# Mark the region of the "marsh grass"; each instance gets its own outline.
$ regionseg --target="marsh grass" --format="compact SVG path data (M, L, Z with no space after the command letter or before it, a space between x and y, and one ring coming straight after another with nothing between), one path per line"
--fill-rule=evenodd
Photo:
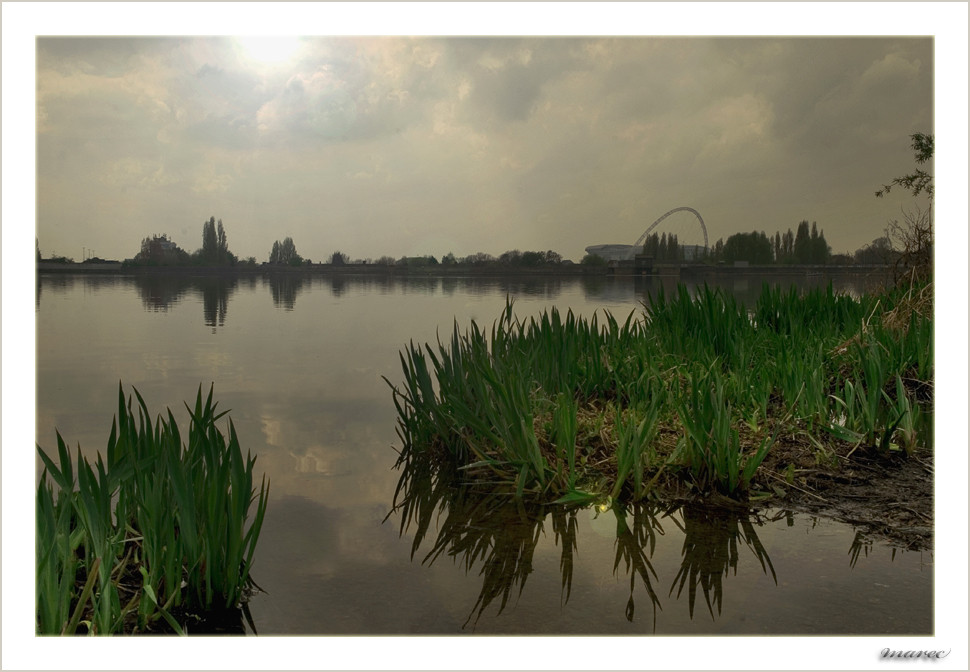
M679 400L678 412L684 430L674 459L682 464L701 491L719 490L728 495L742 494L747 492L755 471L764 459L774 440L772 436L765 435L755 449L746 455L742 447L731 403L727 398L723 379L706 372L695 372L689 394Z
M138 633L163 630L185 633L189 623L210 613L242 608L255 585L250 576L257 541L267 505L269 484L264 477L257 487L254 475L255 457L243 455L233 423L228 421L228 438L216 425L226 413L218 413L210 391L204 402L200 386L194 408L186 406L190 416L189 430L184 442L171 410L153 422L141 395L135 389L136 406L119 385L118 413L112 425L105 453L92 463L78 451L75 459L57 432L57 462L38 446L45 467L37 492L36 514L37 632L41 634L97 634Z
M607 312L586 318L552 309L527 320L516 319L511 300L488 331L473 322L463 331L456 322L450 339L433 347L411 344L400 354L405 381L399 387L388 381L398 413L398 432L402 445L397 466L423 461L431 472L486 490L562 504L585 504L607 498L632 502L655 495L657 488L678 479L695 491L744 500L755 486L760 468L779 436L805 436L826 460L844 443L880 454L907 453L930 446L933 362L931 312L905 309L915 292L894 291L855 298L834 293L831 286L802 293L765 285L755 305L747 308L717 289L702 286L693 296L683 285L669 295L659 292L637 313L620 320ZM413 475L403 474L399 494Z

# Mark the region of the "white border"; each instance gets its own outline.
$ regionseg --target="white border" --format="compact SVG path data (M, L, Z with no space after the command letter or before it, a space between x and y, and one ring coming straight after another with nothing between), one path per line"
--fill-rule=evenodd
M3 164L2 327L3 332L2 515L2 665L4 669L537 669L851 669L899 666L877 660L880 649L945 648L953 652L934 669L967 669L967 291L967 3L383 3L378 6L360 3L6 3L2 5ZM938 265L942 281L938 283L937 410L942 421L935 440L938 448L936 636L932 638L706 638L700 647L693 638L486 638L258 638L184 641L119 638L109 640L34 638L31 618L33 562L32 523L27 502L33 502L33 431L33 302L27 279L32 272L34 204L34 37L57 34L179 35L196 34L286 34L294 32L324 34L423 35L935 35L936 94Z

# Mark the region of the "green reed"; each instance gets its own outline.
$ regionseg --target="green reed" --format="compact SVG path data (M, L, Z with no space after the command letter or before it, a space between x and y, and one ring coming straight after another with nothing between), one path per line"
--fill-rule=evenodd
M388 381L398 413L399 467L417 459L461 482L562 503L586 503L606 497L634 500L649 496L662 473L679 474L699 489L743 498L778 436L803 434L825 454L833 454L832 441L858 441L858 433L878 444L928 445L932 388L932 320L914 312L904 330L883 319L904 309L907 296L893 293L856 299L834 293L831 287L802 292L765 286L755 305L747 308L719 290L701 287L693 295L682 285L673 294L657 293L639 316L632 312L622 321L607 312L584 317L552 309L523 321L516 318L511 300L488 331L473 322L463 331L456 322L450 338L433 346L411 344L400 355L405 380L398 386ZM898 394L892 386L897 376L903 381Z
M657 465L657 457L654 442L658 428L660 397L654 396L643 414L639 416L631 411L626 418L618 420L616 450L617 473L610 495L614 499L618 497L625 484L630 481L634 500L642 498L647 494L644 480L646 472Z
M204 402L200 386L194 408L188 407L191 422L184 442L171 410L152 423L144 401L136 389L137 405L133 406L119 385L118 413L112 425L104 459L99 452L93 466L79 451L75 461L58 432L58 463L37 446L45 467L37 495L37 632L44 634L73 634L82 623L90 634L151 631L164 619L170 629L184 633L186 620L179 621L175 615L199 617L214 609L239 608L254 585L250 576L257 541L268 501L269 482L264 477L257 492L252 455L243 456L236 430L230 419L228 440L216 424L226 413L217 413L211 390Z
M676 295L669 300L663 291L650 298L646 313L653 337L657 339L665 353L680 356L686 361L720 362L722 367L730 368L744 358L746 348L749 344L753 325L745 310L732 296L724 294L720 289L712 289L705 285L697 291L696 296L691 296L685 285L678 285Z
M741 495L746 493L756 470L763 461L776 437L764 435L757 448L746 455L742 447L731 404L726 398L724 381L711 375L709 370L693 374L688 394L681 398L678 408L684 432L678 444L677 458L687 469L690 476L702 491L717 489L728 495Z
M578 405L574 397L561 393L557 397L552 412L552 424L550 434L550 438L557 452L558 462L561 466L557 475L560 482L565 482L570 491L576 490L576 442L578 430Z

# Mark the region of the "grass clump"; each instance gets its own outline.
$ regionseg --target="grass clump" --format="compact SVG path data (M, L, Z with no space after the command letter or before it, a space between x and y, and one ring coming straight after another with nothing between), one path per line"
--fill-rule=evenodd
M411 343L401 355L404 385L391 385L402 444L398 465L405 466L398 492L406 492L416 464L445 481L561 503L587 503L605 498L636 502L666 487L745 500L753 490L761 465L780 441L816 446L821 456L861 449L883 457L908 454L931 443L932 370L932 313L913 311L901 318L907 296L897 291L855 298L834 293L831 286L802 293L766 285L755 305L747 308L719 290L705 286L692 295L683 284L670 297L661 292L649 300L642 315L630 314L622 323L608 313L584 318L552 309L526 321L515 318L511 301L488 333L473 322L463 332L456 323L449 342L421 347Z
M183 634L209 614L237 611L244 606L255 585L250 575L256 545L268 501L269 483L265 475L256 490L253 456L243 454L231 419L226 437L216 424L227 412L217 413L211 390L203 402L201 385L193 408L186 405L190 415L189 431L184 441L171 411L154 423L138 390L135 408L119 384L118 414L113 422L104 457L99 453L93 464L78 451L75 459L57 432L57 462L38 446L45 468L38 485L36 513L36 629L39 634L128 634L164 631Z

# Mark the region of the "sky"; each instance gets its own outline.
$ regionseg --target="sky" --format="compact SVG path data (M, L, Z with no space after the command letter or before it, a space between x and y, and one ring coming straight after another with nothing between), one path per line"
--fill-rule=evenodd
M934 40L930 37L502 37L282 37L261 39L226 37L40 37L36 53L37 238L43 255L124 259L136 255L143 237L165 233L189 253L202 246L202 224L212 216L224 222L230 249L239 257L267 261L273 242L291 236L301 255L322 262L338 249L353 259L485 252L496 256L507 250L553 250L578 262L589 244L633 243L653 221L674 207L689 206L701 212L712 242L738 232L795 230L802 219L817 223L835 253L852 252L872 241L912 198L903 191L877 201L875 189L915 168L909 135L934 132ZM680 213L660 227L678 233L681 242L700 242L700 226L689 213Z

